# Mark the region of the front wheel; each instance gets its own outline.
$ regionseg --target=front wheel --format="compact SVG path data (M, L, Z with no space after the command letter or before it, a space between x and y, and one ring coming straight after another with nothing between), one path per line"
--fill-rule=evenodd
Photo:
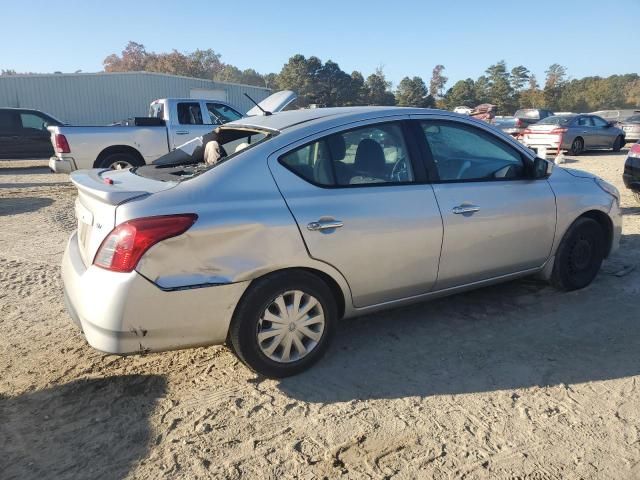
M322 357L328 346L337 317L336 303L328 286L318 277L303 271L279 272L257 280L244 295L237 308L230 327L230 342L235 352L242 361L254 371L267 377L280 378L296 374L308 368Z
M566 233L560 245L556 254L551 280L552 285L559 289L569 291L584 288L592 282L601 267L605 252L605 240L603 230L599 223L592 219L583 217L576 220Z
M573 155L577 155L581 154L584 150L584 140L580 137L576 137L578 138L575 138L571 145L570 150L570 154Z

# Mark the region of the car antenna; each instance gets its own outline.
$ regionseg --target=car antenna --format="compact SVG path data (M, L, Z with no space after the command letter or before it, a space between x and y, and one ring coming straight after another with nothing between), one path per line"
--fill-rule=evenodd
M262 111L265 116L269 116L272 115L272 112L267 111L262 108L254 99L245 92L244 94L258 109Z

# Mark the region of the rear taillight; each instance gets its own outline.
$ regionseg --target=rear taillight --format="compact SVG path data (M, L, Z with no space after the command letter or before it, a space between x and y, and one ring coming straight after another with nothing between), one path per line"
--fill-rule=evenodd
M634 158L640 158L640 143L636 143L631 146L631 147L629 151L628 156Z
M530 134L533 132L529 129L526 129L521 133L526 134Z
M55 147L56 152L59 153L70 153L70 148L68 142L66 138L63 134L60 134L56 133L54 137Z
M515 127L519 128L523 126L523 123L521 119L517 118L515 120Z
M556 134L558 135L566 133L568 129L566 128L556 128L552 130L551 129L550 134Z
M99 267L116 272L131 272L135 268L143 254L154 245L163 240L180 235L189 229L197 219L197 214L180 214L140 218L125 222L115 227L103 241L95 256L93 264Z

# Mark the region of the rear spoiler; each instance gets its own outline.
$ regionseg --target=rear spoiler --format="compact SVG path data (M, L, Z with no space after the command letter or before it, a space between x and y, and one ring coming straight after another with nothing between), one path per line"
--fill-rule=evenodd
M71 173L70 179L82 194L87 195L107 204L114 205L118 205L132 199L150 194L146 191L135 191L119 189L116 181L115 183L110 179L101 177L101 174L111 170L105 169L101 170L95 169L93 170L79 170Z

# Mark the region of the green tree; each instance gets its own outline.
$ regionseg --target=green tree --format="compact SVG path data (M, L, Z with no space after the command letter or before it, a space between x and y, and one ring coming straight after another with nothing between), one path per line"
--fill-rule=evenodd
M486 71L488 84L487 93L489 103L496 105L499 113L503 114L512 113L515 107L512 88L510 82L510 75L507 70L506 63L502 60L493 65L489 66Z
M429 87L429 94L434 98L443 98L444 88L448 80L448 78L442 74L445 69L444 65L438 64L433 69Z
M519 92L527 83L529 79L531 74L529 70L522 65L514 67L511 71L510 79L511 83L511 87L515 92Z
M532 73L529 78L528 84L528 88L520 93L519 98L519 108L540 108L544 107L544 96L542 91L539 87L536 76Z
M224 64L220 70L213 78L214 80L222 82L235 83L242 83L242 71L236 67L229 64Z
M368 104L373 105L395 105L395 97L391 91L389 91L392 83L387 81L382 68L378 67L375 72L367 77L365 84L369 95L368 100Z
M544 98L546 106L554 111L559 108L559 101L562 94L562 90L566 82L566 68L556 63L554 63L545 71L546 77L544 89Z
M458 81L453 86L453 87L448 90L445 96L445 108L453 109L458 106L464 106L473 107L480 103L476 99L475 82L470 78Z
M318 72L322 65L321 61L316 57L305 58L303 55L297 54L290 58L278 75L278 86L282 89L292 90L298 94L297 106L304 107L312 103L318 103L318 86L316 81Z
M401 106L424 107L431 107L435 106L434 98L430 95L428 93L426 85L422 78L415 76L412 78L404 77L399 84L395 96L397 105Z

